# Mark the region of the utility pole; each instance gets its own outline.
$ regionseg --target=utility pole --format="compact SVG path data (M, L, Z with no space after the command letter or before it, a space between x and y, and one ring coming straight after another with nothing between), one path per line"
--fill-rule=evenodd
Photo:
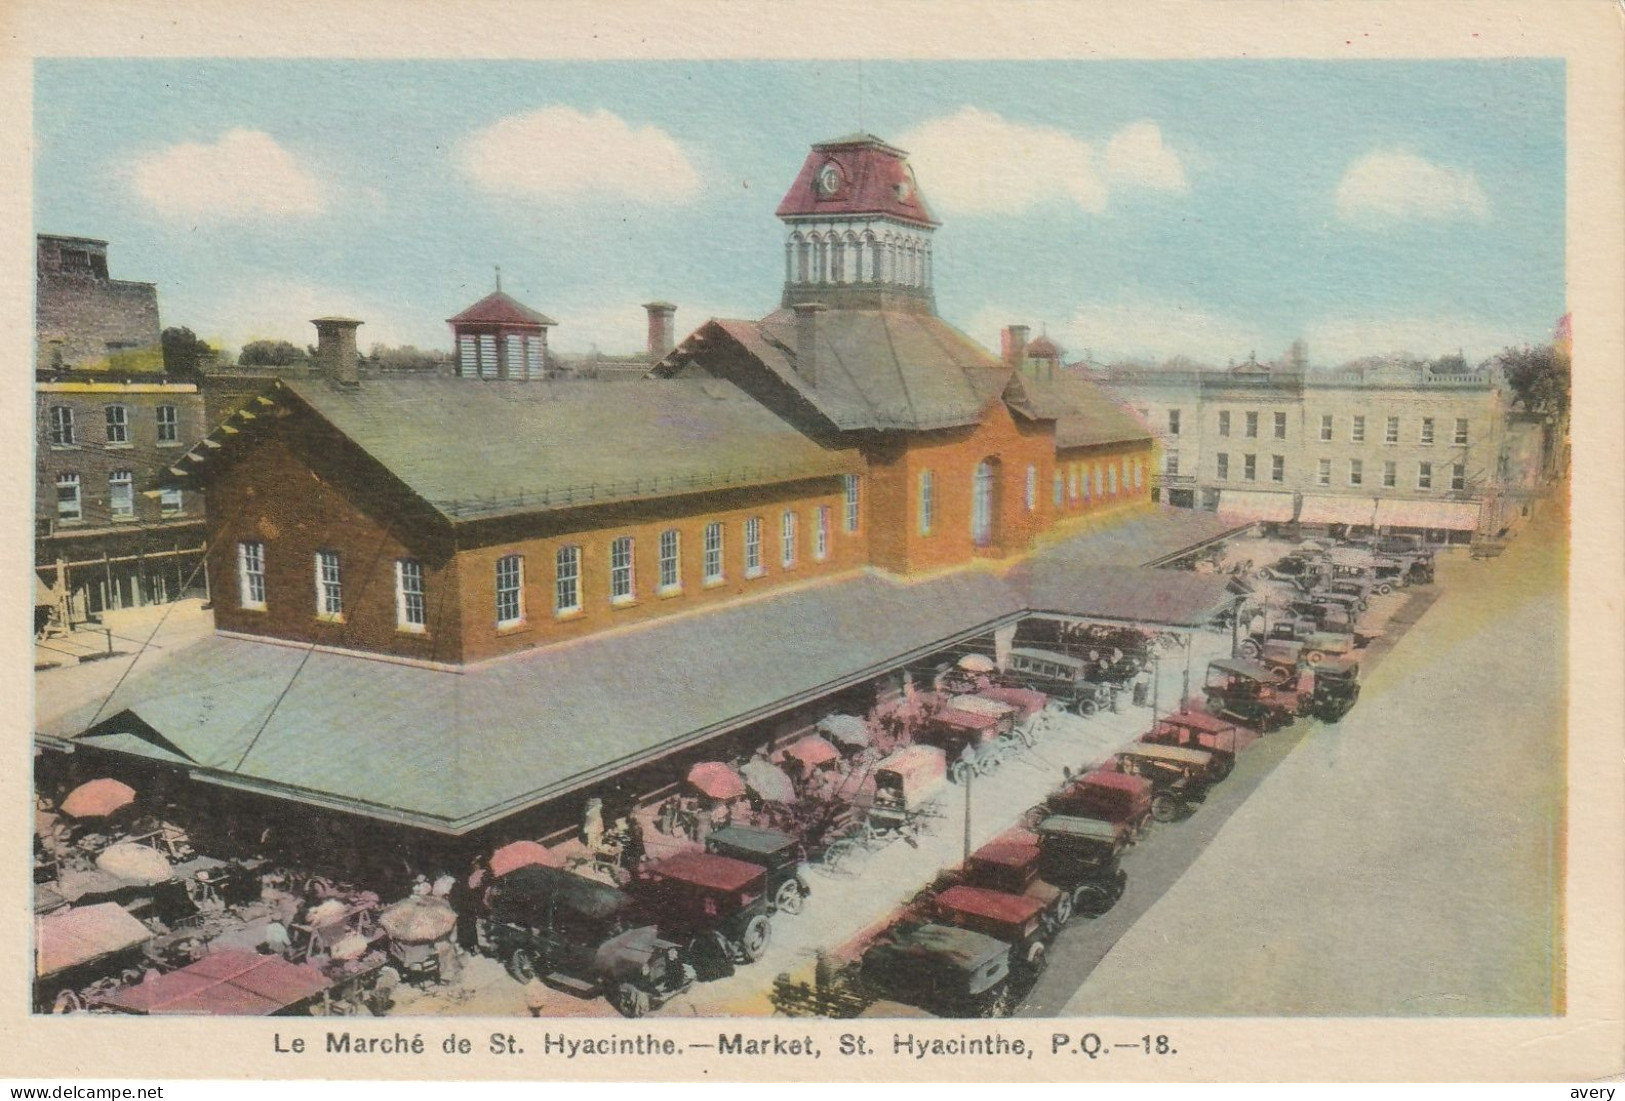
M965 803L962 862L968 862L972 849L971 815L972 811L972 789L974 781L975 768L967 768L965 775Z

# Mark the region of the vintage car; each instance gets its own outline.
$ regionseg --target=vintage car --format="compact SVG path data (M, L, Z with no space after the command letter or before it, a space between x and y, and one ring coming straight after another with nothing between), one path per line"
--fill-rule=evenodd
M1360 689L1358 664L1352 661L1334 659L1322 663L1313 669L1311 689L1300 696L1300 712L1327 722L1337 722L1353 707L1358 698Z
M799 839L776 830L745 826L728 826L710 833L705 840L705 851L762 866L767 870L767 891L772 910L793 915L801 912L805 899L811 894L810 871L804 847Z
M962 881L972 886L1023 894L1045 904L1047 918L1056 931L1078 913L1102 914L1120 894L1118 859L1129 843L1129 828L1101 820L1045 816L1033 831L1014 827L973 853L960 872ZM1061 845L1046 857L1043 850L1045 841L1038 829L1049 820L1075 822L1086 839L1069 849Z
M1012 954L1010 944L973 930L932 923L918 925L908 921L882 933L862 956L860 973L863 984L882 997L914 1005L945 1017L986 1017L1007 1015L1014 1001L1011 980Z
M972 775L985 776L991 774L1002 762L1007 746L1001 739L1001 731L1011 724L1008 719L977 711L965 710L949 705L931 715L915 733L916 742L941 749L949 763L949 776L957 783L963 783Z
M1048 917L1043 902L1031 896L969 885L956 885L936 895L928 905L936 923L975 931L1011 945L1011 978L1019 985L1029 985L1043 969L1046 961L1047 947L1056 927Z
M663 936L681 946L684 960L704 979L730 975L737 964L754 962L765 952L771 938L766 867L712 852L682 852L649 865L631 887Z
M1016 709L1015 734L1028 747L1034 746L1052 702L1051 697L1042 692L1020 687L998 685L986 688L977 693L979 697L1009 705Z
M939 894L954 886L963 885L1028 897L1037 903L1052 933L1071 921L1073 909L1071 893L1041 879L1038 874L1038 841L1036 835L1018 826L1007 830L978 849L959 867L942 873L928 890L928 894Z
M1127 875L1120 867L1120 859L1127 842L1125 829L1106 821L1065 815L1051 815L1038 822L1034 831L1038 841L1037 873L1043 880L1070 892L1074 912L1096 916L1104 914L1117 902L1126 887Z
M1190 812L1194 804L1204 799L1213 781L1211 770L1213 758L1207 751L1185 747L1153 744L1140 744L1116 754L1115 763L1118 770L1133 775L1142 776L1151 781L1153 789L1151 808L1153 818L1160 822L1170 822Z
M1204 693L1207 709L1216 716L1227 718L1263 733L1289 725L1295 717L1296 703L1283 697L1276 674L1266 667L1250 661L1234 659L1220 659L1210 662L1204 685Z
M1139 737L1141 743L1202 750L1210 755L1209 774L1213 782L1222 781L1232 772L1236 759L1237 726L1221 718L1201 711L1181 711L1160 717L1153 724L1152 728Z
M1113 691L1111 686L1091 677L1092 665L1084 659L1055 651L1032 648L1018 647L1011 650L1006 676L1020 685L1056 698L1066 707L1080 715L1087 716L1112 707Z
M930 812L946 788L948 768L946 754L936 746L915 744L900 748L876 764L862 786L869 802L868 820L877 831L900 830L916 825L921 817Z
M1370 578L1370 571L1362 568L1339 568L1337 576L1323 586L1321 592L1342 597L1353 598L1356 610L1362 612L1367 610L1372 589Z
M1121 828L1126 841L1132 841L1145 832L1151 819L1152 783L1145 778L1103 768L1067 780L1060 788L1049 795L1043 804L1028 811L1025 822L1030 828L1051 815L1058 814L1100 820Z
M1301 660L1313 666L1328 657L1348 654L1357 647L1359 640L1353 632L1320 629L1315 621L1304 617L1288 617L1272 624L1264 635L1254 634L1242 639L1238 645L1238 653L1244 658L1255 660L1257 655L1262 653L1263 645L1270 641L1301 644Z
M1322 568L1318 555L1301 552L1293 552L1284 556L1273 563L1258 570L1259 575L1269 580L1290 581L1310 578L1319 574Z
M483 933L492 953L504 962L512 978L522 983L537 978L581 996L605 995L625 1017L639 1017L690 987L696 972L680 960L681 945L664 937L640 912L634 899L621 890L558 868L529 864L496 879L488 895L489 914Z

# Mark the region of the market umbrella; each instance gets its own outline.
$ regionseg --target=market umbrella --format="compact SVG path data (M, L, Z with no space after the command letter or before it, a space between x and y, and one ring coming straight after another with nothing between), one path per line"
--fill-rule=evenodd
M98 869L128 882L149 885L165 882L172 878L172 868L164 856L152 848L134 842L120 842L102 851L96 858L95 862Z
M501 847L492 854L490 862L493 875L500 877L526 865L560 866L561 862L549 849L534 840L517 840Z
M831 714L818 721L816 728L820 733L842 745L855 748L869 746L871 739L869 725L861 718L848 714Z
M741 771L745 784L763 799L771 802L790 803L796 799L794 788L789 779L781 769L766 760L752 759L742 766Z
M70 816L81 819L106 816L132 803L137 795L134 790L124 783L108 778L103 778L90 781L76 788L62 801L61 810Z
M828 741L816 735L808 735L789 746L785 751L786 755L795 759L809 770L840 759L839 751Z
M729 766L720 762L703 762L693 766L688 773L688 781L702 794L710 798L722 801L738 798L746 794L745 784L738 774Z
M446 937L456 925L456 914L443 899L413 896L396 903L385 909L379 916L379 924L396 941L408 944L430 943Z
M975 653L962 656L957 663L957 667L965 672L978 673L990 673L996 671L996 666L993 660L984 655Z

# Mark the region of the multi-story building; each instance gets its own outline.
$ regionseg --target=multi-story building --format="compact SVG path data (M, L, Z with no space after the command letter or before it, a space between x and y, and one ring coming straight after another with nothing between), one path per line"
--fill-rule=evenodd
M1504 401L1489 372L1437 374L1422 366L1395 365L1334 371L1284 371L1250 361L1225 371L1109 369L1094 374L1104 388L1141 413L1160 433L1163 462L1153 481L1160 498L1174 505L1212 510L1255 520L1423 533L1436 541L1467 541L1476 532L1493 533L1502 527L1503 488L1520 459L1508 452Z
M201 592L202 502L194 488L165 484L169 466L205 434L204 413L197 380L165 375L155 286L109 278L106 241L42 235L37 239L36 462L36 568L50 592L56 622L81 620L107 610L175 599L187 592Z
M659 788L696 761L807 727L811 707L865 708L902 687L909 664L971 639L1007 649L1018 621L1033 614L1135 618L1194 628L1230 598L1223 579L1170 570L1143 584L1100 573L1174 556L1237 527L1225 520L1149 508L1153 441L1143 427L1087 381L1060 372L1058 351L1012 326L1002 356L983 349L935 314L930 215L902 152L867 134L814 147L781 206L789 261L781 308L759 320L714 319L670 347L665 303L650 304L651 346L668 348L646 381L620 386L520 376L510 353L506 379L480 371L480 343L459 378L363 378L356 367L354 319L318 318L320 377L278 379L175 464L187 483L208 486L209 557L217 635L189 651L185 671L159 668L98 705L89 730L64 717L46 744L74 746L77 759L185 762L188 777L246 807L244 793L465 839L525 818L532 830L572 819L584 794ZM503 315L534 321L534 312L515 302Z

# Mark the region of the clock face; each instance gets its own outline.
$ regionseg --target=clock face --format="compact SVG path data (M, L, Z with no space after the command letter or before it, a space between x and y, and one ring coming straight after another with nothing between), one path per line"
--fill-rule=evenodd
M829 162L822 167L817 177L817 186L820 193L826 197L832 196L839 190L842 180L840 168L833 162Z
M895 187L897 197L900 201L907 202L912 198L915 190L915 182L912 167L904 166L904 177Z

